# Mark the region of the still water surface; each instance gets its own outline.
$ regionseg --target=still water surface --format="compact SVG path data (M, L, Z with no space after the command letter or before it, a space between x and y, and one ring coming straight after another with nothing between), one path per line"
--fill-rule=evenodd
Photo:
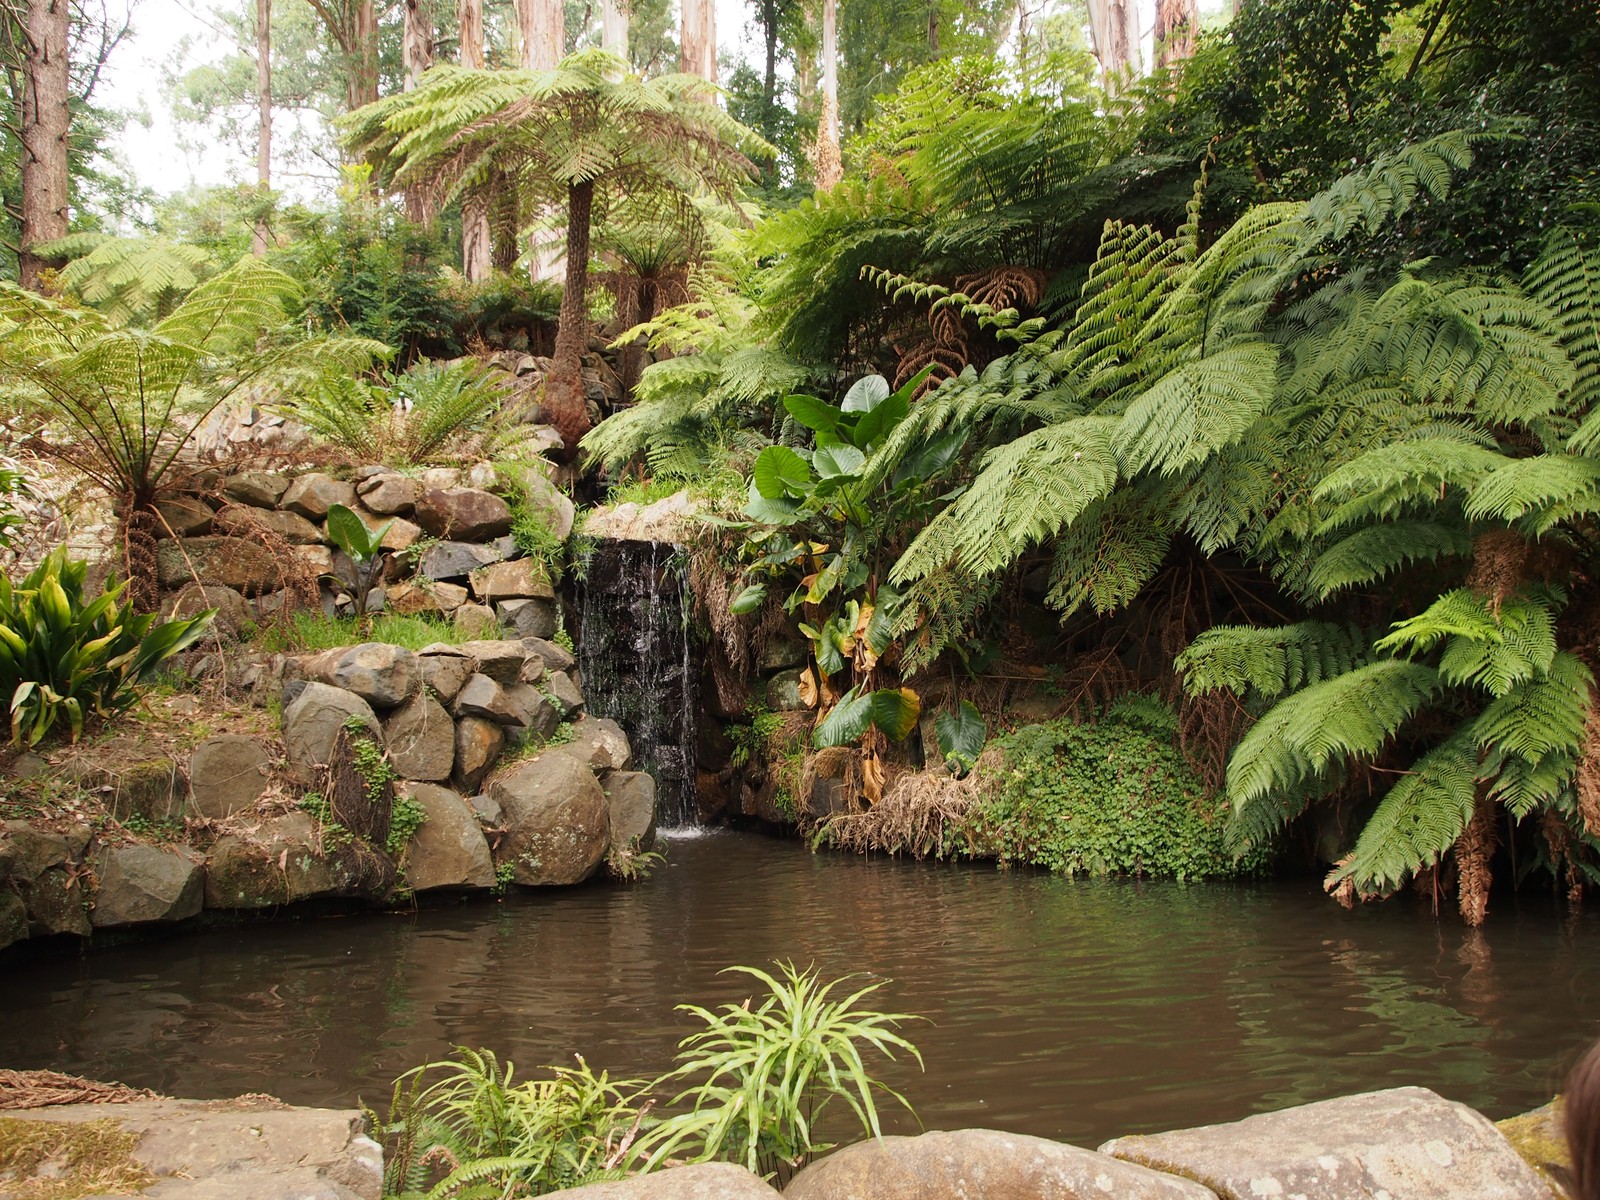
M1111 1135L1211 1122L1364 1089L1420 1083L1500 1117L1545 1101L1581 1045L1600 1033L1600 912L1571 917L1544 900L1501 901L1482 936L1402 902L1344 913L1308 882L1229 886L1067 881L1033 873L808 854L794 843L728 833L671 841L668 863L636 887L592 886L407 914L350 917L218 931L13 969L0 979L0 1067L49 1067L205 1099L262 1090L301 1105L384 1101L395 1074L461 1044L490 1047L527 1069L579 1053L618 1076L660 1073L688 1026L673 1004L736 1001L750 990L718 968L783 958L888 980L879 1005L928 1017L912 1030L928 1069L887 1071L931 1128L985 1125L1091 1145Z

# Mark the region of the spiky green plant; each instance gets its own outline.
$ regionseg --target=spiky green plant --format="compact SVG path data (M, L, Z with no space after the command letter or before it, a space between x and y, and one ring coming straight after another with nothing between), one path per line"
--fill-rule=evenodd
M39 246L39 253L48 258L69 260L59 273L60 284L117 325L145 325L164 319L188 293L222 268L205 248L160 237L117 237L92 233L79 233Z
M383 385L348 376L331 377L280 410L308 427L316 437L362 461L419 466L462 454L469 447L483 455L491 454L509 426L501 417L506 391L477 364L469 362L441 364L424 361Z
M0 693L7 701L12 745L33 747L65 721L74 742L90 716L110 717L134 703L138 689L167 659L194 644L208 629L215 610L207 610L190 619L160 622L154 614L139 615L121 599L125 586L110 582L98 596L90 597L85 590L86 563L69 559L64 548L55 549L17 585L0 575Z

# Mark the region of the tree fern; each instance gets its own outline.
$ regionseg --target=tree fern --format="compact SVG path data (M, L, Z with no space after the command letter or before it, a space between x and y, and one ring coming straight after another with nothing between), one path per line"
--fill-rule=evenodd
M1270 699L1333 678L1372 662L1371 637L1358 627L1311 620L1281 627L1217 626L1201 633L1176 659L1175 666L1181 672L1186 692L1192 697L1225 688L1251 698Z
M1309 582L1314 593L1321 599L1351 587L1375 583L1403 566L1470 554L1472 546L1471 536L1459 526L1435 521L1405 520L1365 527L1337 541L1320 555L1311 569Z

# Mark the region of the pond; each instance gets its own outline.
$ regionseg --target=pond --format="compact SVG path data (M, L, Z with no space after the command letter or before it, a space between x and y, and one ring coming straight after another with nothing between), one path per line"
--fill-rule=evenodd
M580 1054L616 1075L656 1074L670 1064L676 1041L692 1028L673 1005L739 1000L750 990L720 967L785 958L886 981L879 1006L923 1015L909 1032L926 1056L926 1073L898 1065L885 1075L913 1101L927 1127L989 1126L1090 1145L1111 1136L1225 1120L1354 1091L1419 1083L1499 1118L1546 1101L1580 1046L1600 1033L1600 912L1570 916L1549 899L1500 897L1481 935L1408 900L1343 912L1307 881L1231 885L1069 881L1037 873L807 853L800 845L736 832L671 839L667 864L637 886L589 886L445 908L239 927L13 967L0 982L0 1066L53 1068L205 1099L262 1090L299 1104L383 1103L395 1074L461 1044L491 1047L525 1070Z

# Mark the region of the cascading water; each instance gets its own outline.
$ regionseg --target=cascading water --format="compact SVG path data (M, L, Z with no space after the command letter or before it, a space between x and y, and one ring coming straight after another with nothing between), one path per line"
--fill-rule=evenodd
M664 827L694 824L696 811L695 744L696 676L691 659L690 626L691 599L680 548L665 542L604 540L589 555L580 588L581 635L579 653L584 692L590 713L619 722L630 740L638 769L648 770L657 782L658 822Z

